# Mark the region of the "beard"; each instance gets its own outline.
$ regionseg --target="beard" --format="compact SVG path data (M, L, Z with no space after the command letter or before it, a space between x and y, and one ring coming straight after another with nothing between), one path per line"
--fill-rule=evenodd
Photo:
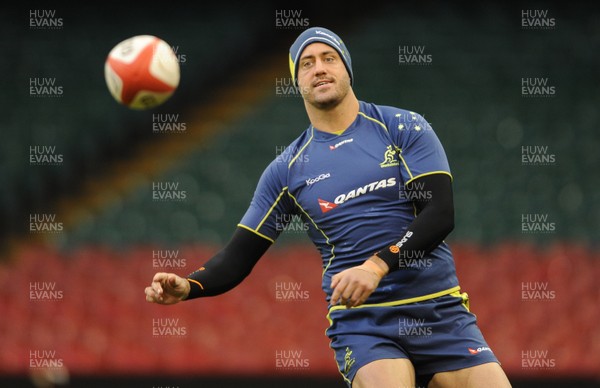
M350 81L349 77L345 77L342 79L336 80L330 85L329 90L323 91L314 91L312 87L308 88L301 88L301 93L305 102L320 110L330 110L338 106L344 99L347 95L350 89ZM302 89L309 90L302 93Z

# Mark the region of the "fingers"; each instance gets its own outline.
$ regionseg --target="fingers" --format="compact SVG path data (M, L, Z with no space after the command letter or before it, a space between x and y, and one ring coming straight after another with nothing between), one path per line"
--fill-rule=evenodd
M366 291L364 287L358 286L347 300L346 305L347 308L355 307L363 303L366 299L370 293L368 293L365 298ZM364 301L363 299L364 296Z
M347 285L347 280L343 282L342 283L342 279L344 279L343 272L342 273L336 274L332 279L331 288L333 289L333 293L331 299L331 303L332 305L336 305L341 301L339 300Z
M161 296L151 287L146 287L145 289L146 301L148 302L155 303L159 303L161 300Z
M338 285L341 278L342 273L338 273L332 277L332 279L330 287L333 289L335 289L337 285Z
M173 282L177 283L176 275L160 272L155 274L152 280L150 287L145 287L146 301L154 303L160 303L164 302L164 289L169 286ZM171 281L170 277L173 277L173 281Z
M156 273L153 278L153 280L151 284L151 286L155 291L159 295L163 293L163 285L168 278L169 274L162 272L160 273Z
M331 305L335 305L339 304L344 305L348 308L359 306L365 302L377 286L378 282L375 275L363 270L355 268L351 268L337 274L332 278L331 287L333 291L330 301Z
M348 273L349 269L336 275L332 279L332 284L333 292L331 300L331 304L334 305L340 304L345 305L349 308L355 306L358 299L353 296L355 295L362 296L364 288L353 278L352 274Z
M176 289L181 286L181 282L182 278L175 274L169 274L167 281L167 283L171 288Z
M174 274L170 274L168 278L168 283L171 287L176 288L177 286L177 276Z
M340 304L346 306L346 308L356 307L364 302L370 293L366 291L365 287L359 283L349 283L342 294L340 300Z

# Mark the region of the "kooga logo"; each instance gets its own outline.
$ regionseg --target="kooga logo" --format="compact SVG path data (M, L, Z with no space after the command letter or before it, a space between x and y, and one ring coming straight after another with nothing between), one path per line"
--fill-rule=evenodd
M320 175L314 178L307 179L306 181L306 185L309 186L315 183L325 179L330 178L330 173L323 173L325 174L320 174Z

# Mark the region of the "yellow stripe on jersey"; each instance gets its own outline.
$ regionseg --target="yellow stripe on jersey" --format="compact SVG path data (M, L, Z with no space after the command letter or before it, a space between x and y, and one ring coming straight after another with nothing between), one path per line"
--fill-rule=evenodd
M409 175L410 178L409 181L413 180L414 178L411 171L410 170L405 160L402 156L401 152L397 152L397 154L401 161L404 167Z
M330 246L331 248L331 257L327 265L324 269L322 273L323 277L335 256L334 249L335 251L335 245L331 243L329 238L326 234L316 223L310 216L302 207L298 202L296 198L288 191L288 196L292 198L292 199L298 207L312 223L317 230L324 236L326 240L326 244Z
M263 234L247 226L242 224L238 224L237 226L247 230L271 242L272 243L274 243L274 240Z
M421 174L417 176L413 177L404 184L406 185L415 180L422 177L437 174L445 174L449 176L452 181L453 179L452 174L446 171L440 171L442 170L438 171L434 171Z
M385 124L378 120L369 116L364 113L359 111L358 113L367 119L376 123L383 127L387 132L388 130Z
M309 139L302 147L299 151L290 162L288 165L288 169L292 167L291 166L295 161L302 153L307 146L309 145L312 140L314 136L314 129L311 124L311 135Z
M281 198L288 189L287 185L286 187L282 188L282 189L278 196L270 208L261 221L256 228L257 232L258 231L276 206Z

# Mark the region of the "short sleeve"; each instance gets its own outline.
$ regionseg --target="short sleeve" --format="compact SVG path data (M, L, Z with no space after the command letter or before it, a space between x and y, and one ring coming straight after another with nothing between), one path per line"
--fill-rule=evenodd
M276 158L264 171L259 181L250 205L238 226L247 229L268 240L274 242L291 218L290 215L294 213L295 207L288 195L287 178L287 164Z
M437 174L447 174L452 178L447 158L442 145L434 131L428 122L420 115L416 113L407 111L401 111L401 113L396 113L394 125L388 128L389 131L399 149L400 168L403 180L406 184L413 180L426 175Z

